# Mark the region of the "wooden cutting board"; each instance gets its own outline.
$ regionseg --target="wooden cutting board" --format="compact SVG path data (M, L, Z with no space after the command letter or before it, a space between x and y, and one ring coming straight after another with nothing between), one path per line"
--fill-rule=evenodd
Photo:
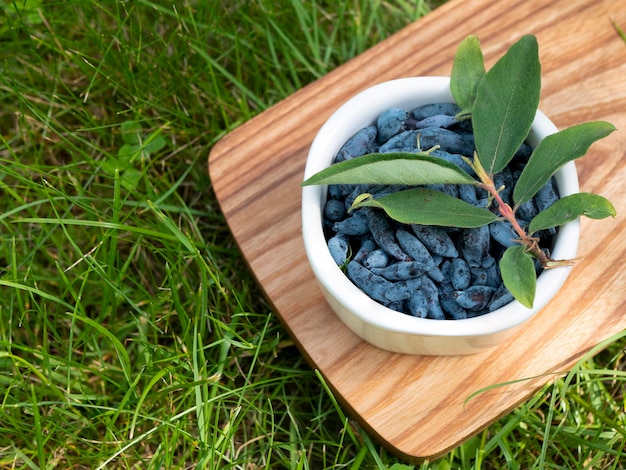
M626 60L626 45L613 27L613 21L626 30L626 4L621 0L518 0L499 2L484 0L453 0L231 132L214 147L209 157L209 169L213 187L230 228L251 269L283 324L313 367L319 369L341 402L369 433L403 459L416 460L441 456L515 407L552 379L570 368L596 344L626 328ZM490 351L466 357L417 357L384 352L362 341L338 320L323 298L308 265L301 240L300 183L309 146L320 126L341 103L368 86L388 79L422 75L449 75L457 44L468 34L479 35L488 67L524 33L538 36L543 73L541 108L560 128L591 120L610 120L619 130L595 145L578 165L582 190L600 193L614 202L618 212L617 219L582 222L582 237L579 252L585 259L574 269L561 294L509 341ZM482 392L465 403L470 395L493 384L518 381Z

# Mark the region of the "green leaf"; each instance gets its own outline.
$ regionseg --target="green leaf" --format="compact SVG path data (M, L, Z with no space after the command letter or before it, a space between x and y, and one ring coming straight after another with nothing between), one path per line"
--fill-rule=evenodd
M362 195L356 198L352 208L365 207L374 207L383 209L391 218L401 223L410 224L435 225L452 227L469 228L480 227L499 219L489 210L477 207L439 191L425 188L414 188L386 195L376 199Z
M116 170L122 171L128 168L128 163L120 160L116 158L110 158L102 162L102 168L105 172L109 174L114 175Z
M521 174L514 189L513 198L515 204L520 205L529 200L547 183L552 175L565 164L585 155L592 144L598 140L605 137L617 129L608 122L598 122L589 122L571 127L546 137L538 144Z
M137 143L125 143L120 149L118 153L118 158L128 161L129 164L140 156L144 159L149 158L150 154L154 153L165 147L166 143L165 139L161 135L161 130L160 129L150 133L144 140L137 134ZM125 140L134 140L134 137L128 137L135 134L127 134Z
M129 168L122 173L120 179L121 183L127 190L132 191L136 188L141 178L141 174L138 170L133 168Z
M141 124L135 121L129 121L122 122L121 129L121 133L123 141L127 144L132 145L140 145L141 141L141 137L142 128Z
M125 144L120 147L118 153L118 157L127 167L131 166L132 162L138 153L140 149L140 147L136 145L132 144Z
M522 245L516 245L508 248L504 253L499 264L502 278L505 286L518 301L528 308L532 308L535 296L536 286L536 276L533 259L525 250Z
M398 152L399 153L370 154L335 164L317 173L302 183L303 186L319 184L394 184L411 185L434 184L472 184L476 181L457 166L436 157L431 156L424 152L416 153Z
M457 104L464 110L470 109L473 105L477 90L479 84L485 74L485 68L483 55L480 46L479 40L475 35L470 35L463 40L460 44L455 55L451 75L450 86L451 92Z
M485 75L479 85L472 113L472 118L476 148L487 174L492 175L502 170L512 158L527 136L535 116L539 101L541 82L541 67L539 61L536 37L528 35L523 37L508 50Z
M164 148L166 143L165 139L161 135L161 130L159 129L149 134L146 138L142 143L141 150L146 156L159 151Z
M616 211L612 203L600 195L588 193L578 193L558 199L553 205L541 212L530 221L529 228L529 232L534 233L541 230L562 225L579 217L584 216L594 219L601 219L610 216L615 217Z

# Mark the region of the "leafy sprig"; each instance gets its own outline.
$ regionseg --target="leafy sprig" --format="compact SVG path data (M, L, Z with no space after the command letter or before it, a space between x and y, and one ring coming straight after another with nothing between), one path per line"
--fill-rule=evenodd
M140 122L132 121L125 121L121 126L121 132L124 143L120 148L116 157L111 157L103 162L103 170L113 176L119 171L120 182L127 190L131 191L135 190L141 179L142 171L137 167L149 159L151 155L163 149L166 144L166 140L162 135L162 129L158 129L145 136L143 134L143 128Z
M355 199L351 209L368 206L382 209L392 218L402 223L461 227L465 228L478 227L503 219L509 221L519 237L517 245L507 248L499 264L503 282L515 298L527 307L532 307L535 295L536 279L533 257L546 269L572 264L573 260L553 260L538 246L538 239L532 235L540 230L560 226L582 215L597 219L616 215L615 208L606 198L595 194L580 193L562 198L532 219L527 230L520 225L515 216L518 207L531 199L563 165L585 155L591 145L616 130L612 124L600 121L585 123L562 130L543 139L533 151L513 190L513 208L501 198L502 187L495 187L494 176L508 165L521 145L527 138L538 108L541 85L538 46L535 36L527 35L518 40L487 72L478 38L470 35L461 43L455 56L450 83L451 94L462 110L457 116L457 120L472 119L476 150L472 158L464 158L476 174L476 179L457 166L431 155L432 149L416 153L403 152L382 154L371 154L342 162L325 169L305 181L303 185L340 183L349 184L398 184L415 186L429 184L472 184L487 191L497 207L497 214L487 208L480 208L440 192L424 188L414 188L375 198L369 194L362 194Z

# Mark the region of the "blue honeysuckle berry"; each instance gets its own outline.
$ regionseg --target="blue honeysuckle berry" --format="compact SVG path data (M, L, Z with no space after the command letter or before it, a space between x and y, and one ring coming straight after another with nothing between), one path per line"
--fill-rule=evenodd
M411 295L407 301L408 310L412 316L423 318L427 318L429 313L429 304L428 300L422 291L416 289Z
M340 221L344 219L347 213L345 206L343 202L337 199L329 199L326 203L324 207L324 216L328 221L332 222L336 222Z
M474 151L474 142L473 137L459 134L453 131L446 129L430 127L416 131L419 135L420 149L427 150L439 144L440 149L451 154L459 154L467 156L472 156Z
M462 307L468 310L474 311L478 311L482 310L488 306L491 299L496 290L496 288L480 285L472 286L462 291L454 291L454 297L457 303Z
M499 220L488 225L491 238L498 243L504 247L510 247L515 245L518 243L514 240L519 240L519 236L512 227L511 223L505 220Z
M353 260L363 265L363 262L373 251L378 249L378 245L376 243L371 236L366 236L361 239L360 244L356 253L353 258Z
M433 259L432 255L420 240L414 235L403 229L396 231L396 236L399 244L403 251L407 254L409 258L421 264L424 268L429 276L440 283L443 279L443 275Z
M428 318L439 320L445 320L445 315L441 307L439 299L439 291L437 286L430 277L423 276L420 290L426 298L428 303Z
M338 162L358 157L369 153L373 153L377 147L375 143L377 136L377 126L371 125L360 130L351 137L341 148L337 154L334 161Z
M505 284L501 283L496 290L493 295L488 305L488 311L491 312L496 310L508 304L514 300L513 296L504 285Z
M438 145L445 152L452 154L472 155L473 151L473 140L467 137L462 136L448 129L430 127L424 129L404 131L391 138L378 149L382 153L392 151L399 151L399 149L409 149L428 150Z
M452 284L448 283L443 283L439 288L439 301L444 312L454 320L468 318L468 312L456 302L454 295L455 290Z
M460 247L461 256L466 260L470 267L480 267L482 259L488 254L490 246L490 234L488 226L486 225L476 228L463 229L461 237L461 249Z
M450 258L455 258L459 256L459 254L452 240L446 231L441 227L426 225L412 224L411 228L413 232L417 237L431 253Z
M492 287L498 287L501 282L501 277L499 267L497 262L495 258L491 255L487 255L481 262L481 267L486 277L486 285Z
M382 144L388 141L392 137L396 135L401 131L404 130L404 125L409 116L406 110L399 108L390 108L378 117L376 125L378 132L378 142Z
M383 153L392 152L407 151L412 152L421 150L420 149L417 144L418 140L418 131L414 130L404 131L392 137L379 147L379 152Z
M391 264L387 266L370 268L372 272L383 277L388 280L393 281L403 281L421 276L428 273L428 269L421 261L404 261Z
M475 266L470 268L471 278L470 284L472 285L479 286L477 285L483 286L487 285L488 281L488 277L485 269L480 266Z
M367 214L370 231L377 244L391 256L399 261L411 261L411 256L404 251L396 239L395 233L383 211L377 210L368 210Z
M406 300L411 295L405 285L388 281L381 276L374 274L369 270L356 262L350 261L347 267L347 273L349 278L361 289L371 297L384 303Z
M445 115L454 116L458 114L461 110L459 106L453 103L436 103L424 105L415 108L408 113L414 119L419 121L432 116L444 114Z
M468 185L459 185L459 199L460 199L467 203L475 206L478 205L478 199L475 186L467 184Z
M410 123L406 123L405 127L409 129L420 129L429 127L450 128L457 124L457 121L454 116L443 114L439 114L430 116L418 121L419 120L412 119Z
M338 233L342 233L346 235L354 235L358 236L365 235L370 232L367 216L363 210L357 210L352 212L350 216L343 220L335 223L332 227L332 230Z
M536 206L532 199L525 202L518 206L516 213L516 218L521 219L528 221L532 220L538 213L537 207Z
M344 265L348 257L349 252L350 248L348 239L346 235L342 234L337 234L329 239L327 243L330 253L334 260L337 265L340 266Z
M342 200L346 195L346 193L344 193L344 189L345 185L333 184L329 185L328 186L328 199Z
M460 258L456 258L451 262L450 269L450 277L451 283L455 290L463 290L469 287L471 282L471 275L470 268L468 264L464 259Z
M549 207L556 202L559 198L558 192L554 178L551 178L536 194L533 199L539 211L543 211Z
M365 258L361 264L365 267L371 270L377 268L383 268L389 265L389 255L383 249L377 248L369 253Z

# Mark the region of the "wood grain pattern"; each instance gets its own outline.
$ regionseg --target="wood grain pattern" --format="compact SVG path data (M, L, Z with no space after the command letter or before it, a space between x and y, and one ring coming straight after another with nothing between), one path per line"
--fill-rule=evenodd
M626 217L626 46L612 26L612 20L626 28L626 9L620 0L516 0L504 2L454 0L310 85L230 133L214 147L208 161L213 187L230 227L250 267L277 314L312 366L319 369L340 400L368 431L398 455L408 460L431 458L442 455L511 410L557 374L565 372L594 345L626 328ZM449 75L456 46L468 33L479 35L488 67L523 33L538 36L543 73L541 108L560 128L590 120L609 120L620 130L594 146L578 166L583 191L599 192L613 201L619 213L617 219L582 223L582 237L579 252L585 259L574 269L561 294L515 336L498 348L469 357L415 357L388 353L363 342L335 317L320 293L306 259L301 241L300 206L300 183L309 146L318 129L339 104L366 87L388 79L420 75ZM499 383L537 377L486 391L465 402L473 392Z

